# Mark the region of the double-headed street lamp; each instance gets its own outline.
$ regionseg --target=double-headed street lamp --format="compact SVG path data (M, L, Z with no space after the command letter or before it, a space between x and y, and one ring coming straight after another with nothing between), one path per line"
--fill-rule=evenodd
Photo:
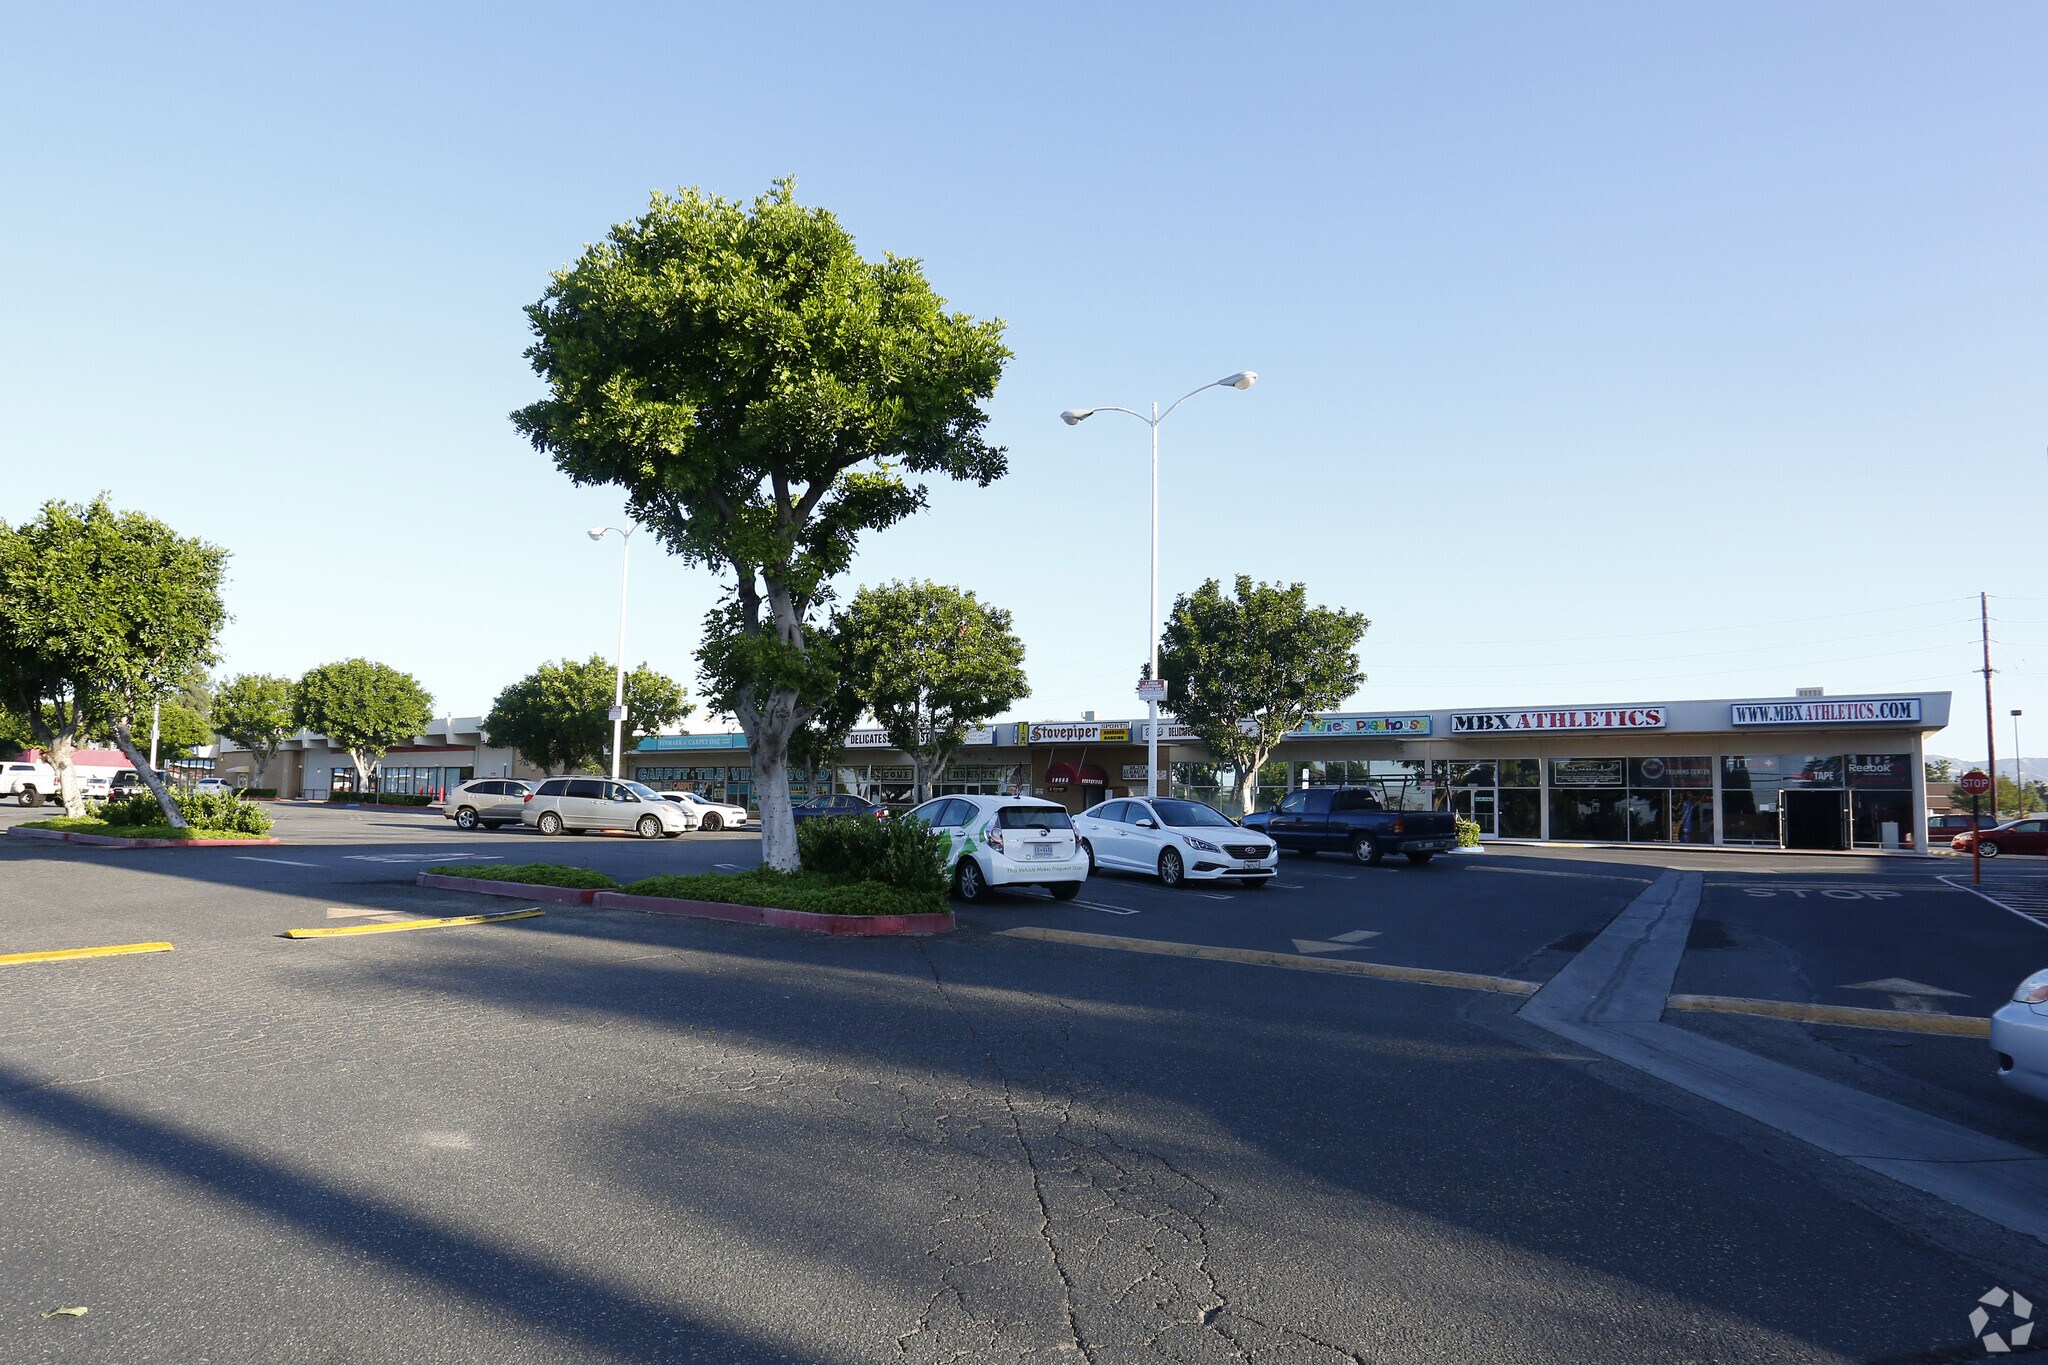
M630 538L634 527L612 527L591 528L587 533L591 541L600 541L608 534L617 533L622 539L621 591L614 704L609 715L613 725L611 753L611 776L614 781L620 779L623 723L625 716L623 694L625 637Z
M1151 416L1126 407L1108 406L1063 411L1060 418L1071 427L1099 412L1121 412L1137 418L1151 427L1151 549L1150 588L1147 627L1152 679L1159 679L1159 600L1158 577L1159 523L1158 473L1159 469L1158 425L1187 399L1210 388L1248 389L1257 381L1257 373L1246 369L1188 392L1161 412L1156 401L1151 406ZM1158 698L1148 695L1148 735L1146 796L1158 795Z

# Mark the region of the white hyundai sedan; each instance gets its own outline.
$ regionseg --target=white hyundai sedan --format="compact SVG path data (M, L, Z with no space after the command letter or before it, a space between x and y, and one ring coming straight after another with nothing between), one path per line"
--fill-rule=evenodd
M1075 825L1090 859L1090 867L1133 871L1157 876L1165 886L1176 887L1188 880L1240 879L1245 885L1265 885L1277 869L1278 846L1265 834L1243 828L1207 804L1179 799L1156 797L1111 800L1097 805L1076 816Z
M1991 1044L1997 1063L1997 1074L2008 1086L2035 1099L2048 1101L2048 968L2027 977L2014 992L2013 998L1993 1015L1990 1028Z
M747 807L711 801L696 791L662 792L663 798L696 813L700 822L698 828L708 832L715 832L727 828L743 828L749 823Z
M988 795L962 795L936 798L907 812L901 819L922 821L946 839L945 862L952 870L954 892L965 902L985 901L995 887L1044 886L1055 898L1065 900L1077 896L1089 872L1089 864L1076 839L1072 821L1063 806L1038 798Z

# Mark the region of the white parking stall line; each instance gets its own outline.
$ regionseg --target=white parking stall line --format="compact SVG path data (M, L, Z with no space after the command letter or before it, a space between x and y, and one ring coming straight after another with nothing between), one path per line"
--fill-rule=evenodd
M480 861L501 860L504 855L477 854L466 850L454 852L411 854L343 855L346 860L371 862L383 864L397 864L415 862L440 862L454 860Z
M1188 891L1184 894L1212 900L1225 901L1234 899L1233 895L1226 894L1202 892L1198 891Z
M1106 913L1121 915L1133 915L1141 912L1136 909L1121 907L1081 900L1076 899L1073 903L1078 906Z
M1959 878L1941 877L1941 881L1948 882L1956 889L1970 893L2042 928L2048 928L2048 894L2034 888L1994 887L1998 892L1997 896L1965 883Z
M308 868L318 868L318 864L286 859L263 857L248 855L234 855L238 860L249 861Z
M720 862L713 864L715 868L730 870L744 870L740 864Z

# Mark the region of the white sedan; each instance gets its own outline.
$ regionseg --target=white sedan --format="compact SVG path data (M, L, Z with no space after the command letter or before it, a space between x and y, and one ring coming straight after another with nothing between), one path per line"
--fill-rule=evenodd
M987 900L995 887L1043 886L1058 900L1077 896L1090 870L1067 811L1056 803L1036 798L987 795L962 795L936 798L904 814L901 818L925 823L945 839L944 863L952 870L954 892L969 903Z
M1241 879L1247 885L1263 885L1276 874L1278 846L1265 834L1243 828L1205 803L1157 797L1105 801L1081 813L1074 821L1090 859L1090 867L1129 870L1157 876L1169 888L1189 880Z
M698 828L704 831L717 831L724 828L740 828L748 824L748 810L743 806L714 802L694 791L662 792L664 799L694 812L700 819Z
M2025 978L2015 991L2012 1000L1992 1015L1990 1036L1999 1077L2012 1088L2035 1099L2048 1102L2048 969Z

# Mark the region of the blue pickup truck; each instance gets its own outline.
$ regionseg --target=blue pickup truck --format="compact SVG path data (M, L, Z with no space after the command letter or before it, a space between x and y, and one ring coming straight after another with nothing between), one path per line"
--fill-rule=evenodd
M1289 793L1274 809L1245 816L1243 826L1266 833L1280 848L1310 855L1325 851L1347 854L1363 864L1378 865L1390 853L1401 853L1413 864L1426 864L1437 854L1456 846L1455 816L1445 811L1387 811L1374 791L1356 787L1309 788Z

